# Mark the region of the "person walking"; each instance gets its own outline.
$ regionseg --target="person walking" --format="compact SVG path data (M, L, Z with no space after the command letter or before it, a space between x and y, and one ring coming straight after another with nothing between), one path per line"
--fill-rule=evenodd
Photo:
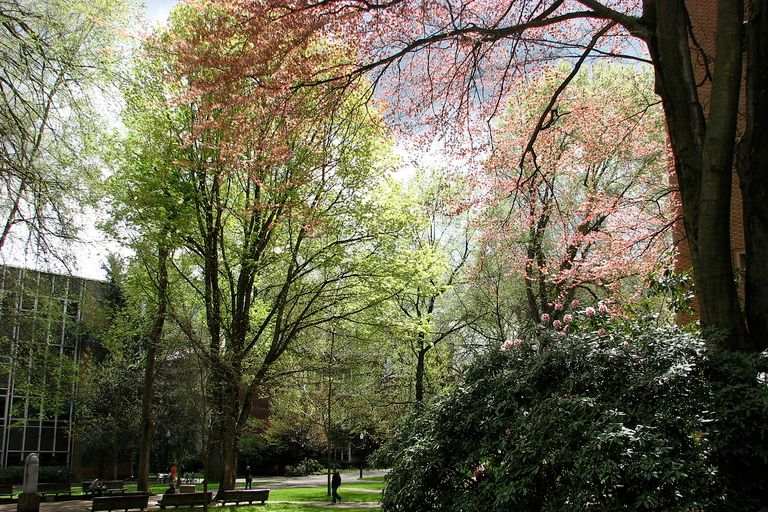
M252 487L252 476L250 466L246 466L245 471L245 489L251 489Z
M334 469L331 482L332 492L332 503L336 503L338 499L339 504L342 502L342 498L338 493L338 489L341 484L341 477L338 469Z

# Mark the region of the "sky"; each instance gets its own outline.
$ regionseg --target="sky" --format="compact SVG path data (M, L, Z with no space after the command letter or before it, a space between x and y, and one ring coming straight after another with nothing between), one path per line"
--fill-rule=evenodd
M170 11L177 2L177 0L145 0L146 8L146 14L148 21L152 24L159 22L164 22L167 18Z

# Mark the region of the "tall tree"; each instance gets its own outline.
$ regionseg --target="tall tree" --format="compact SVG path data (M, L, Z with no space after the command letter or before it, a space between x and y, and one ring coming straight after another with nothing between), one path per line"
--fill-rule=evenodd
M374 82L390 95L392 111L406 113L399 118L410 121L426 114L426 121L452 127L464 135L473 123L466 115L479 99L492 113L499 105L501 93L525 84L525 74L537 72L541 63L554 58L572 58L577 70L592 57L612 57L646 61L635 51L624 52L628 44L639 42L648 51L655 74L656 90L663 104L671 143L687 241L690 246L702 325L707 330L724 331L727 335L711 337L728 349L757 350L768 347L768 286L762 286L768 273L766 250L768 203L764 200L766 124L759 121L765 110L766 26L764 1L712 0L706 4L716 11L715 55L707 54L694 38L689 8L702 2L681 0L608 1L588 0L509 0L498 3L468 3L448 0L427 7L421 2L350 3L332 0L320 2L275 0L278 12L313 13L326 23L327 31L357 40L362 48L354 73L342 74L347 78L374 72ZM739 306L730 252L729 216L734 156L739 139L741 157L738 168L743 197L747 253L745 318ZM539 116L532 140L538 135L570 80L570 74L559 86ZM745 117L748 137L737 134L744 59L747 88ZM707 65L702 77L696 66L714 61L713 67ZM528 145L521 161L532 157ZM328 76L318 75L316 82L325 82Z
M378 239L394 226L380 214L370 196L383 170L380 159L387 146L372 110L363 109L360 96L329 96L320 91L296 91L293 85L325 59L333 59L340 49L330 42L304 40L294 27L276 22L267 11L258 14L209 6L201 9L179 8L171 28L150 45L151 57L162 64L165 83L156 90L157 97L144 106L158 117L157 124L145 124L144 135L164 146L169 140L175 148L166 164L143 177L159 186L158 201L168 201L176 212L173 236L180 249L176 258L196 270L183 275L204 317L204 329L192 319L176 314L183 303L176 301L170 313L206 361L214 415L212 457L206 476L221 481L221 490L234 487L239 436L250 417L252 399L275 363L303 331L352 313L379 299L370 281L386 273L386 262L378 259Z
M461 294L467 284L467 267L473 256L473 228L470 224L470 216L459 198L467 193L462 181L452 181L448 172L431 170L418 170L400 193L410 198L404 206L414 210L413 216L419 220L404 233L400 257L410 258L413 272L402 276L404 280L402 287L393 299L394 310L384 329L391 332L397 346L393 347L393 354L408 352L402 359L403 367L394 371L413 376L412 395L414 403L420 406L429 395L428 377L432 374L441 375L445 384L448 376L446 370L452 363L452 351L448 348L438 355L445 346L479 316L461 307L457 294ZM402 381L411 381L403 376ZM430 364L436 367L430 371Z
M56 256L56 240L74 241L76 231L76 212L88 200L89 188L100 176L97 153L103 98L100 93L113 78L119 55L119 29L126 27L131 9L127 0L97 0L93 2L61 0L1 0L0 5L0 63L0 134L0 251L7 255L6 242L16 239L15 250L20 251L30 245L38 254Z

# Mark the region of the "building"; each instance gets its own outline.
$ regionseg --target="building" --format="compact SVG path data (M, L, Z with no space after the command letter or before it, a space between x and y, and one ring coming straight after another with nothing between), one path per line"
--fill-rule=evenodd
M74 408L71 397L74 390L77 364L80 360L84 343L97 318L105 283L91 280L25 269L3 266L0 270L0 425L0 467L19 465L29 453L38 453L42 465L73 465L73 444L69 434L74 418Z

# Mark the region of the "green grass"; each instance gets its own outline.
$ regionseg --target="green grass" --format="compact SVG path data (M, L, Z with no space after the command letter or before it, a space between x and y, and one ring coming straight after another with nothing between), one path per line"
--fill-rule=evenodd
M327 488L323 486L321 487L309 487L278 489L274 489L270 491L269 500L282 501L297 501L301 502L308 501L314 501L331 502L331 497L327 495ZM376 493L344 489L344 483L339 492L345 502L377 502L380 494Z
M254 507L254 510L247 511L243 510L243 507L239 507L237 512L314 512L327 511L329 507L333 507L333 505L326 505L318 506L306 505L290 504L270 503L268 502L263 506ZM380 510L380 508L345 508L341 509L338 509L344 512L376 512Z
M332 499L327 494L327 487L323 485L318 487L307 487L276 489L270 491L269 499L265 505L247 505L214 507L222 512L314 512L327 511ZM380 490L384 488L384 478L366 478L362 480L356 479L352 481L343 482L339 493L343 499L344 503L367 502L379 502L379 493L353 490L353 488ZM343 512L378 512L380 508L369 508L342 508ZM160 495L167 489L167 485L150 486L150 491ZM308 504L288 503L275 503L271 501L314 502L323 502L321 506ZM208 490L216 492L218 484L208 485ZM202 492L202 484L197 484L197 490Z
M382 491L386 484L382 481L358 481L353 482L342 482L341 487L367 489Z

